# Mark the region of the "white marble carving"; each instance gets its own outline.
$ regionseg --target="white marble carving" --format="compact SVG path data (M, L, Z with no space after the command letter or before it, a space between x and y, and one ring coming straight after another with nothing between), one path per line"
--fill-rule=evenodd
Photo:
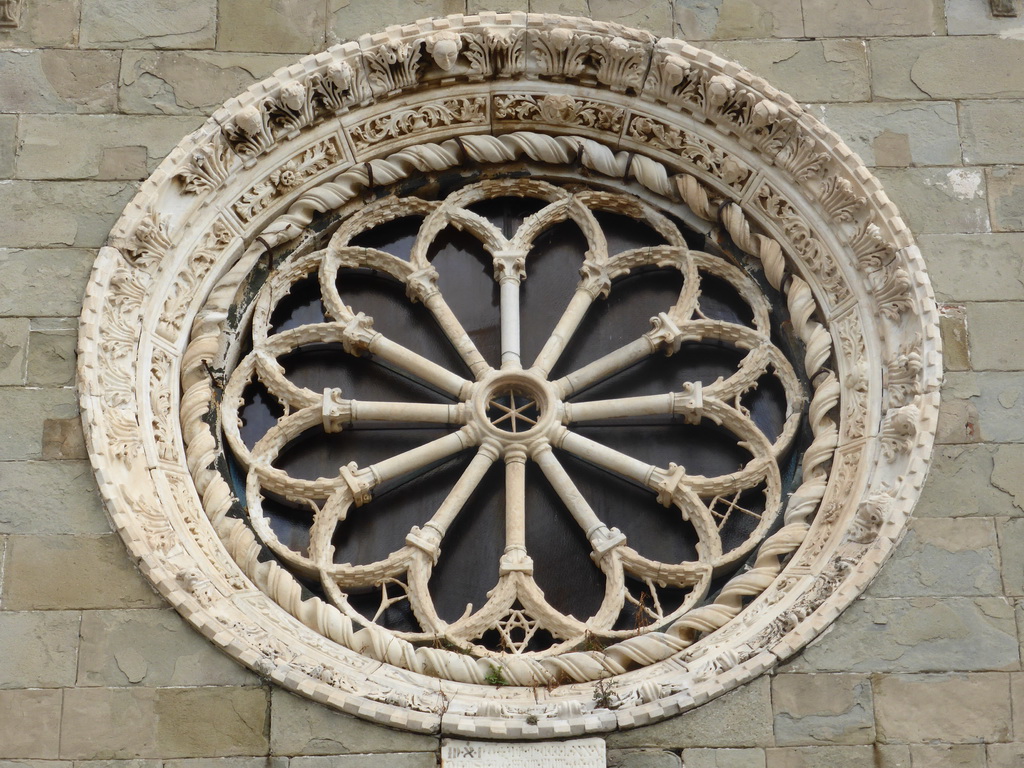
M934 437L941 369L935 304L919 252L879 184L842 142L788 97L737 66L679 41L582 19L514 13L451 17L391 29L304 59L229 102L163 162L128 208L98 257L83 306L78 380L90 453L110 516L148 578L199 631L260 674L333 707L397 727L478 738L541 739L607 731L650 723L692 707L767 670L817 636L864 588L899 539L922 484ZM534 586L514 502L507 507L507 550L492 601L450 625L437 619L423 588L452 520L482 467L502 461L511 498L516 500L525 461L536 461L586 535L609 586L598 614L586 618L551 608ZM479 357L447 305L434 267L421 255L406 261L348 244L365 227L410 210L472 233L490 248L502 298L502 365L494 369ZM266 333L268 312L297 279L355 266L389 273L436 318L473 375L464 377L410 353L329 294L326 319L289 336ZM334 567L326 556L332 530L384 480L464 446L477 453L446 505L430 512L391 558L358 569ZM647 466L574 435L573 424L656 409L693 423L711 419L750 445L751 461L731 477L703 478L675 465ZM601 523L564 475L549 446L553 444L636 480L685 519L705 545L692 563L647 562L630 549L628 534ZM649 332L590 366L555 381L546 375L588 307L614 293L617 274L652 262L683 272L693 288L674 308L655 308ZM456 427L450 436L368 466L345 464L332 479L298 480L273 467L272 457L288 439L316 426L330 432L392 412ZM451 405L370 403L292 385L277 360L290 346L331 340L350 354L373 354L451 394ZM576 219L591 245L569 307L537 361L521 361L517 300L533 237L558 217ZM568 393L647 354L673 354L693 338L719 338L748 351L735 374L717 383L686 382L661 396L567 403ZM668 210L687 226L744 253L750 273L686 246L675 223L664 228L669 245L624 257L603 252L591 211L605 208L659 223ZM535 226L505 239L467 213L466 194L539 196L547 207ZM289 404L287 413L252 452L238 441L235 415L242 385L257 376ZM318 509L308 552L284 545L260 516L263 491L308 501ZM738 398L766 373L781 381L789 409L786 429L773 443L752 426ZM343 589L354 580L379 591L381 607L409 599L422 631L401 636L347 609ZM701 320L696 287L707 274L725 281L754 309L752 327ZM717 520L738 510L736 492L762 484L770 502L749 538L729 548L717 541ZM803 418L809 435L792 495L781 495L776 459ZM623 573L658 588L687 583L694 599L668 612L623 588ZM473 176L442 201L400 193L401 185L430 174ZM799 342L799 358L788 360L765 328L769 300L777 303ZM508 391L539 403L538 413L509 405L514 434L486 414ZM249 507L221 469L229 449L244 467ZM644 619L633 631L612 630L607 616L630 604ZM543 653L530 653L523 638L543 627L560 641ZM488 627L508 637L504 653L484 652L475 640ZM295 573L322 575L326 600L304 593ZM729 576L713 601L704 596L710 572ZM272 271L262 293L248 292L252 273ZM418 237L420 253L438 231L424 228ZM509 167L530 176L520 181L501 180Z

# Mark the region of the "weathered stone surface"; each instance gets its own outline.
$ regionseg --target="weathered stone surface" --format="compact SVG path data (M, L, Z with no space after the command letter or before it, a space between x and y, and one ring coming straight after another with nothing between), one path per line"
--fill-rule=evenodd
M947 304L939 304L939 319L943 356L943 365L945 370L954 371L962 371L971 369L970 349L967 320L967 310L963 305Z
M945 0L945 6L947 29L948 35L983 35L1005 33L1012 33L1020 28L1021 22L1020 17L994 17L990 10L990 3L965 3L958 0Z
M677 754L663 750L613 750L608 753L607 768L683 768L683 763Z
M949 743L1008 740L1010 733L1010 718L1009 675L993 672L971 674L901 675L879 676L874 683L876 725L879 742L939 741Z
M737 61L800 101L822 102L843 101L863 101L870 97L868 64L865 46L862 41L848 40L827 40L823 41L745 41L708 43L707 47L724 57Z
M76 664L81 616L80 612L40 611L19 612L0 610L0 648L5 649L0 656L0 688L54 688L74 686L76 677Z
M1024 673L1016 673L1010 675L1011 692L1011 700L1013 715L1013 731L1018 740L1024 732Z
M784 674L775 676L772 681L772 698L776 744L781 746L790 745L835 744L865 744L874 741L874 728L870 680L862 675Z
M915 517L1003 516L1018 515L1024 507L1024 479L1018 469L1024 464L1024 446L1006 444L1002 445L951 445L937 446L933 454L931 468L920 500L915 509Z
M78 684L92 686L119 686L139 684L146 686L251 685L259 683L254 675L233 661L189 626L173 611L161 610L133 611L88 611L83 613Z
M250 0L219 0L219 27L217 45L218 50L308 53L318 51L325 47L325 3L321 0L284 0L254 8ZM386 19L388 24L416 20L412 18L398 18L378 15L378 27L382 27L381 20ZM380 6L375 6L375 13L380 13Z
M793 38L804 36L803 17L799 0L716 0L706 3L694 3L687 0L674 0L675 35L691 40L760 38L764 37Z
M14 174L14 168L18 115L0 115L0 179L11 178Z
M812 113L840 135L847 144L870 166L957 165L961 159L956 106L949 102L905 102L892 104L880 103L816 105L811 108Z
M936 436L936 444L953 444L976 443L982 440L980 415L975 404L967 399L977 395L976 386L967 394L962 385L956 386L950 383L951 378L965 375L952 372L947 376L940 405Z
M869 746L789 747L766 750L767 768L837 768L911 768L909 749L906 745L875 745Z
M593 19L611 22L644 29L660 36L672 35L673 25L671 2L657 2L653 3L648 0L589 0L589 6Z
M987 174L990 197L990 204L992 227L993 231L1024 231L1024 168L1020 167L989 168Z
M353 0L328 0L327 34L328 44L354 39L363 34L379 32L386 24L408 23L418 19L464 12L461 0L379 0L369 4ZM538 8L539 2L530 2L530 11L547 13L564 13L588 15L586 3L578 0L549 0L544 8ZM487 10L497 10L492 3ZM499 10L513 10L502 5ZM560 10L563 5L567 11Z
M25 350L28 344L29 322L28 318L0 318L0 385L17 385L24 384L26 379L26 361Z
M992 38L937 37L908 39L881 39L871 41L872 75L872 91L876 99L919 99L925 97L937 99L1024 98L1024 71L1016 65L1024 51L1024 41L1016 39Z
M985 765L986 755L985 745L980 744L927 745L914 744L910 746L912 764L927 766L931 768L974 768Z
M919 598L908 599L861 599L846 610L831 630L785 665L785 672L827 671L860 673L1005 670L1016 669L1019 662L1013 606L1004 597L956 598Z
M954 233L989 232L989 218L986 197L985 173L982 169L964 168L925 168L896 170L880 168L875 172L891 200L895 203L914 234L943 232Z
M42 458L48 460L84 459L88 458L81 421L78 417L67 419L47 419L43 421Z
M61 739L61 755L68 758L118 759L140 757L206 757L265 754L268 746L264 730L267 713L267 694L262 688L240 687L204 687L196 688L74 688L65 693Z
M116 105L116 86L119 63L118 54L110 51L88 51L46 49L30 51L0 51L0 111L34 113L68 112L73 113L99 113L113 111Z
M410 752L408 753L343 755L330 757L318 756L301 756L292 758L289 764L290 768L437 768L437 757L435 752Z
M86 280L96 255L92 251L55 249L43 251L0 249L0 316L77 316L81 310L81 300Z
M295 57L269 54L174 51L124 51L120 75L119 102L120 110L128 113L189 114L210 114L226 100L238 94L254 82L266 77L279 68L293 63Z
M317 703L295 696L279 688L272 690L270 736L272 752L277 755L335 755L376 752L406 752L437 750L438 743L435 737L394 730L330 710Z
M122 182L85 182L13 181L0 186L0 210L5 210L7 224L0 232L0 246L23 248L70 245L78 247L100 247L122 210L134 194L135 188Z
M51 759L58 757L61 720L61 690L18 690L0 690L0 742L5 758L28 758Z
M993 233L989 234L965 234L923 235L918 238L918 243L926 260L930 278L939 300L976 301L1024 300L1024 235L1013 233Z
M987 302L968 304L967 309L970 331L971 367L977 371L989 370L1016 371L1024 368L1024 330L1020 321L1024 316L1024 302Z
M81 0L35 0L22 3L19 27L12 29L5 29L0 38L0 48L72 47L76 43L81 7Z
M966 402L978 416L974 426L975 434L986 440L999 443L1024 441L1024 386L1018 373L993 371L977 373L969 372L951 372L947 374L943 392L949 394L951 403L958 400ZM943 420L940 415L940 429Z
M167 760L162 762L162 768L288 768L289 760L285 757L238 757L198 758Z
M33 330L29 336L27 371L26 381L29 386L69 386L74 384L76 356L77 335L72 332L62 331L58 332Z
M995 529L992 519L974 518L944 519L936 518L912 521L904 541L870 587L868 593L877 597L890 597L952 595L986 595L999 594L1001 590L999 575Z
M581 15L585 16L589 11L588 4L588 0L529 0L529 11L537 13L552 13L566 15Z
M683 755L685 768L765 768L766 764L764 749L710 749L692 748L684 750Z
M107 115L83 115L23 116L21 128L21 148L18 159L18 177L25 179L141 179L148 175L162 158L202 121L200 117L162 117Z
M772 721L769 680L762 677L695 710L650 726L610 734L607 740L608 748L642 747L683 748L692 746L709 747L745 747L764 746L772 743ZM735 723L743 723L743 728L737 728Z
M162 600L143 579L129 559L121 540L114 535L96 536L12 536L9 540L3 598L5 609L12 610L99 609L104 608L155 607L163 605Z
M1006 594L1013 596L1024 596L1024 519L998 520L998 531L1002 565L1003 580Z
M803 5L805 34L810 37L864 37L922 35L942 34L944 30L942 0L890 0L883 2L868 0L818 0Z
M56 418L62 419L77 418L78 409L74 391L65 389L23 389L5 388L0 390L0 413L4 414L5 428L0 434L0 462L24 459L36 459L41 458L43 425L46 420Z
M478 13L482 11L488 11L493 9L493 4L484 0L468 0L466 4L466 12L471 14ZM527 12L531 9L529 0L511 0L513 1L503 3L501 7L502 11L512 12L515 11Z
M110 532L110 526L103 512L91 468L87 462L75 461L49 462L0 462L0 532L16 534L102 534Z
M1024 163L1024 148L1019 140L1019 133L1016 129L1024 119L1024 102L1016 101L990 100L961 102L960 109L962 124L964 162L974 164Z
M987 750L988 768L1019 768L1019 766L1024 765L1024 743L1016 744L992 744L988 745Z
M79 760L72 763L77 768L161 768L162 764L161 760L151 759L111 759L107 760ZM217 758L214 760L229 760L232 758Z
M217 0L82 0L81 45L85 48L209 48L215 45L217 31Z

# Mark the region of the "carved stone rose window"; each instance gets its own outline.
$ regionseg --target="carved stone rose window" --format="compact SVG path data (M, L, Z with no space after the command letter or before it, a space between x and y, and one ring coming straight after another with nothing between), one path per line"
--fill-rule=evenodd
M582 19L514 13L451 17L393 28L302 60L230 102L171 153L125 212L97 261L83 310L79 374L90 452L110 515L147 577L200 632L261 675L332 707L402 728L495 738L557 737L643 725L695 706L771 668L819 634L862 590L898 541L920 489L934 436L940 371L936 310L919 252L877 182L846 145L787 97L737 66L679 41Z

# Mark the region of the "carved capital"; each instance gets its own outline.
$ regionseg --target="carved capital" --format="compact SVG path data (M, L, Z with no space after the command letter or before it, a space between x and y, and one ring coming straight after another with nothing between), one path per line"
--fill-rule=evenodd
M345 483L352 497L353 503L357 506L361 506L369 502L372 497L372 489L377 484L371 468L359 468L355 461L341 467L339 471L340 476Z
M494 279L502 283L511 281L517 283L526 278L525 263L526 253L519 251L512 251L495 253L493 259Z
M375 338L379 336L378 332L372 330L373 319L361 312L349 319L343 330L343 347L346 352L354 356L360 356L365 353Z

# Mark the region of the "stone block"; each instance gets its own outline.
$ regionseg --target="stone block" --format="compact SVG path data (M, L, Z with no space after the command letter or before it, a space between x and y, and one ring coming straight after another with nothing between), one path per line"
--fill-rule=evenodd
M975 768L986 765L986 750L984 744L960 744L934 745L912 744L910 748L912 765L926 766L930 768Z
M766 768L766 757L763 749L713 749L691 748L683 751L685 768Z
M23 385L26 380L26 357L25 352L28 345L29 327L29 320L25 318L0 318L0 385Z
M989 3L966 3L961 0L945 0L947 31L948 35L997 35L1001 33L1012 33L1020 28L1021 22L1019 17L994 17L991 13ZM1019 0L1013 0L1017 5L1018 11L1020 7Z
M592 0L588 0L592 19L615 23L647 30L659 36L670 36L673 32L673 13L671 0Z
M991 220L993 231L1024 231L1024 167L998 167L987 170L990 199Z
M10 113L100 113L113 111L116 107L116 87L119 63L118 53L110 51L89 51L45 49L0 51L0 111Z
M63 387L73 385L75 380L77 333L64 331L33 331L29 335L27 370L26 382L30 386L56 386Z
M249 0L219 0L219 29L217 43L218 50L272 52L309 53L318 51L325 47L325 0L278 0L255 7ZM374 4L379 27L406 20L379 14L383 9Z
M259 682L254 675L231 659L188 625L173 610L130 610L126 611L86 611L82 618L78 684L85 686L112 686L139 685L150 686L253 685Z
M586 16L589 11L588 4L588 0L529 0L529 11L536 13L550 13L564 15L575 15Z
M908 599L860 599L847 609L833 627L784 666L785 672L854 672L858 673L1010 670L1018 668L1019 656L1013 605L1004 597L956 598L937 598L919 597Z
M288 768L289 758L281 757L230 757L208 758L192 758L169 760L162 761L159 768Z
M942 389L943 397L940 403L936 437L936 444L953 444L976 443L982 441L981 420L976 403L971 400L979 395L973 374L965 373L951 372L946 374Z
M101 760L82 760L74 761L73 765L77 768L162 768L162 761L154 759L113 759ZM216 760L230 760L230 758L216 758Z
M59 738L61 723L61 709L62 695L60 690L34 689L0 690L0 743L5 758L20 758L53 759L59 757Z
M72 761L42 760L8 760L0 759L0 768L73 768L74 764Z
M272 688L270 738L271 748L274 755L337 755L379 752L407 752L432 751L438 749L438 741L436 737L394 730L330 710L319 704L293 695L277 687Z
M15 534L105 534L110 532L110 525L104 513L89 462L79 461L14 462L0 462L0 532Z
M828 40L824 41L746 41L706 43L706 47L726 58L735 60L799 101L820 102L849 101L865 101L870 98L869 72L865 43L855 40Z
M992 100L988 101L966 101L961 103L960 112L962 123L964 162L976 165L1006 163L1024 163L1024 147L1020 140L1019 127L1024 120L1024 101L1014 101Z
M967 431L972 431L977 438L999 443L1024 442L1024 400L1021 396L1024 390L1019 373L993 371L980 373L966 372L962 373L954 372L947 373L943 391L949 393L950 402L963 401L977 414L977 421L968 424ZM942 418L940 414L940 429L942 424Z
M179 51L139 51L125 50L122 55L119 85L119 110L128 113L181 115L186 114L210 114L225 101L243 91L255 82L268 77L277 69L294 63L295 56L257 53L234 53Z
M1024 40L1008 38L923 37L910 39L873 39L870 44L872 68L872 91L875 99L955 99L1024 98L1024 70L1017 65L1024 51Z
M13 181L0 186L0 209L6 212L6 225L0 231L0 247L32 248L52 246L100 247L122 211L135 193L134 186L121 182Z
M965 371L971 369L971 361L966 309L963 305L947 304L939 304L939 317L940 333L943 355L943 368L948 371Z
M1024 317L1024 302L985 302L966 305L970 330L971 367L976 371L991 370L1018 371L1024 368L1024 329L1021 324Z
M871 746L784 747L766 750L767 768L884 768L911 768L909 749L906 745L893 746L876 744Z
M608 748L665 748L676 749L694 746L705 747L758 747L773 744L770 684L767 677L761 677L694 710L653 725L610 734L607 739Z
M364 34L379 32L386 25L412 22L418 19L464 12L464 3L460 0L377 0L373 3L362 0L328 0L327 17L327 43L331 44L355 39ZM539 13L556 13L589 16L586 0L530 0L528 10ZM487 10L515 10L505 4L487 4Z
M529 0L506 0L500 5L501 11L513 12L517 11L522 12L528 12L530 4ZM466 7L466 13L473 14L494 9L494 4L485 0L467 0Z
M897 2L880 3L869 0L817 0L803 5L805 34L809 37L882 37L942 34L944 30L944 14L941 0L901 0Z
M870 681L867 677L855 675L799 674L782 674L772 678L772 698L776 744L780 746L796 745L865 744L874 742L874 728Z
M690 40L767 38L798 38L804 36L802 11L799 0L717 0L705 3L695 3L690 0L674 0L675 36Z
M327 757L323 756L300 756L291 759L289 763L290 768L437 768L437 757L435 752L409 752L405 753L379 754L362 754Z
M0 116L0 179L13 178L15 157L18 116L5 114Z
M1011 693L1011 700L1013 711L1013 732L1015 737L1015 741L1024 741L1024 673L1016 673L1010 675Z
M810 108L811 113L839 134L848 145L870 166L893 166L900 167L916 165L929 166L955 165L960 163L961 156L956 107L952 102L933 102L873 103L816 105Z
M42 48L75 47L81 9L81 0L33 0L22 3L19 27L5 30L0 37L0 49L11 48L27 49Z
M202 687L196 688L79 688L66 690L60 743L62 756L75 759L99 759L208 757L267 754L268 745L265 730L267 711L267 697L264 689L247 687Z
M81 300L88 275L95 257L94 251L68 249L25 250L0 249L0 316L30 317L35 316L56 316L77 317L81 311Z
M162 600L143 579L129 559L120 538L114 535L98 536L12 536L9 540L3 598L4 607L8 610L42 610L154 607L163 606Z
M47 419L43 422L42 459L47 460L88 459L81 420L77 418L67 419Z
M217 28L217 0L82 0L81 29L81 47L86 48L212 48L216 42Z
M961 518L949 519L936 518L913 520L903 542L869 588L868 594L877 597L892 597L958 595L986 596L1001 593L996 537L994 521L984 518Z
M892 201L896 204L915 236L926 233L961 233L986 232L990 230L984 170L971 168L918 168L897 170L879 167L875 172Z
M1024 478L1018 470L1024 463L1024 446L1005 444L1001 445L938 445L933 453L931 466L921 498L914 511L916 517L1012 516L1019 515L1024 506Z
M1024 300L1024 234L1012 233L992 233L988 234L966 234L922 235L918 239L937 298L941 301L981 301Z
M1008 741L1011 725L1009 674L992 672L971 674L936 674L879 676L874 682L876 726L879 741L885 743L927 742L962 743Z
M1012 596L1024 596L1024 519L1001 519L997 522L997 526L1001 556L1003 580L1006 594Z
M20 149L17 168L19 179L60 179L139 180L145 178L182 138L198 127L201 121L200 117L174 117L99 115L72 116L68 115L30 116L22 117Z
M0 688L56 688L74 686L76 677L76 666L81 616L80 612L46 611L19 612L0 610L0 645L4 650L0 657Z
M44 423L49 419L78 419L78 409L75 393L69 389L31 389L1 388L0 393L0 413L4 413L4 428L0 435L0 461L7 461L41 458Z
M987 748L987 764L988 768L1018 768L1024 764L1024 743L1019 743L1015 744L990 744Z
M607 768L683 768L682 760L677 754L664 750L613 750L608 753L607 760Z

